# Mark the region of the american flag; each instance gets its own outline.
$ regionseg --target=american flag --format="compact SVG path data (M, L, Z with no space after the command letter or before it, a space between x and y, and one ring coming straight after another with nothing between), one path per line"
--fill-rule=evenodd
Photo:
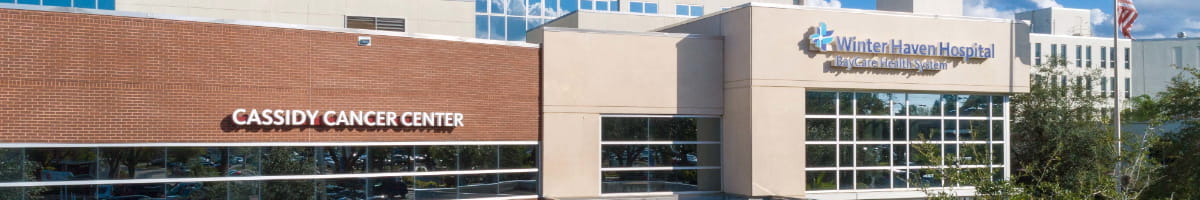
M1117 25L1119 26L1121 30L1123 35L1128 38L1132 39L1131 33L1131 29L1134 23L1138 17L1138 12L1135 7L1132 0L1117 0L1118 4L1118 12L1117 12L1119 16Z

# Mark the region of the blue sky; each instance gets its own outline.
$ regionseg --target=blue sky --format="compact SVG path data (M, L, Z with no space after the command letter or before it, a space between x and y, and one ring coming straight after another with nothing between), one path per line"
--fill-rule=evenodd
M1193 0L1133 0L1141 15L1132 30L1136 39L1172 37L1178 32L1188 32L1190 36L1200 36L1200 2ZM964 0L964 14L971 16L1006 18L1012 18L1013 13L1049 7L1058 7L1075 8L1092 10L1094 30L1096 36L1112 36L1112 14L1113 7L1112 0ZM875 10L875 0L806 0L809 5Z

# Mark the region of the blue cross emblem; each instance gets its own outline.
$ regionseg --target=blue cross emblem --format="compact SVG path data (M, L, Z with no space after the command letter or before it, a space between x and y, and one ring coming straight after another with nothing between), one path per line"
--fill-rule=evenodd
M832 36L834 31L827 29L825 22L821 22L815 33L810 36L811 44L817 47L822 51L829 51L829 45L834 41Z

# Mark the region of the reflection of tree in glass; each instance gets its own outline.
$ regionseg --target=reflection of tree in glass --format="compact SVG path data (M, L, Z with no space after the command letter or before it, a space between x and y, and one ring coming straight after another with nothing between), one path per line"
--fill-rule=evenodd
M871 115L887 115L890 111L889 106L889 102L890 98L889 94L883 93L858 93L857 97L858 109L860 114Z
M311 147L272 147L268 148L264 148L265 153L262 164L264 173L268 175L300 175L315 174L316 170L315 164L311 159ZM315 185L312 181L305 180L301 181L269 181L264 183L262 196L266 199L293 199L297 197L310 197L315 195L314 190Z
M36 179L35 175L32 170L23 170L26 169L31 169L36 167L36 163L22 158L22 149L12 148L0 148L0 181L11 181L34 180ZM24 188L0 188L0 197L20 199L24 198L27 199L35 194L43 192L47 188L39 187L28 187Z
M105 177L118 179L139 178L145 177L135 177L140 166L155 168L161 167L163 149L155 147L133 147L131 148L123 148L101 149L103 155L101 156L108 173Z

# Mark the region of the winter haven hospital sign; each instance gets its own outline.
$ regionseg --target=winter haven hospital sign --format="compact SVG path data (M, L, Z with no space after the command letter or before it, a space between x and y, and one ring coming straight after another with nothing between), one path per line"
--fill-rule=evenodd
M835 36L834 31L827 28L826 24L822 22L815 29L813 33L809 38L810 50L826 53L843 53L855 55L835 55L831 65L835 67L844 67L848 70L859 68L902 69L922 71L931 70L945 70L955 60L969 61L971 59L986 59L995 57L995 44L986 45L975 43L964 46L948 42L927 43L907 43L903 40L896 39L882 40L873 40L869 38L864 38L841 36ZM875 55L897 55L895 56L873 56Z

